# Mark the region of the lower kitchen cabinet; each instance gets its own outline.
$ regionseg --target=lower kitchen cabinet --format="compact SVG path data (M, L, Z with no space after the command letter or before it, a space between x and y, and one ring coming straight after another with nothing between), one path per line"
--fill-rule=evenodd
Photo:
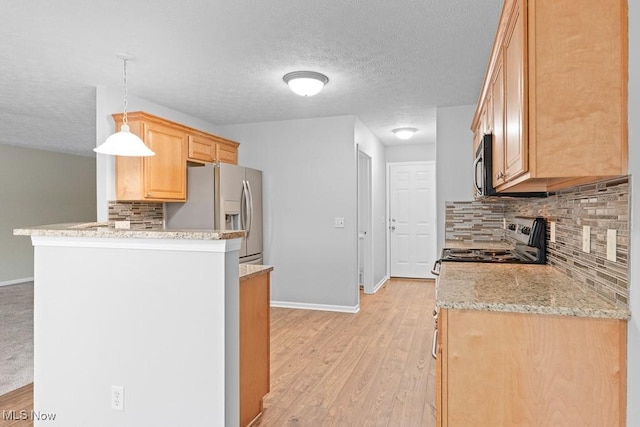
M438 321L438 329L436 410L438 426L560 426L625 426L626 407L626 320L599 318L450 309L440 309Z
M244 427L250 424L262 413L263 405L263 397L270 391L270 275L268 271L261 274L240 279L240 426Z

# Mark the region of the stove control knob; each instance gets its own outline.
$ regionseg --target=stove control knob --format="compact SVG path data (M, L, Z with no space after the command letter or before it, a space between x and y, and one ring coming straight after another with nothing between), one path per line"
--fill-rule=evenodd
M516 224L512 224L514 223L508 225L508 227L509 230L515 231L517 227L516 228Z
M531 228L529 227L523 227L521 231L523 235L529 235L531 231Z

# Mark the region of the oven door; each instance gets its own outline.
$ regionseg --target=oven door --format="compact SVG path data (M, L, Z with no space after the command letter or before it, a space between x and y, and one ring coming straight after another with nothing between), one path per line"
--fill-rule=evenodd
M434 330L432 342L432 357L437 359L437 343L438 321L438 313L439 311L436 305L433 312L434 324ZM442 261L439 259L435 261L435 262L431 272L435 277L435 300L437 301L438 286L439 282L440 269Z

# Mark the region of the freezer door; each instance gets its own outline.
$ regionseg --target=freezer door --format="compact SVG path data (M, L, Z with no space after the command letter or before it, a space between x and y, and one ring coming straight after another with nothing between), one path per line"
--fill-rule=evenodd
M251 226L246 239L246 254L247 256L263 253L263 230L262 187L262 172L251 168L245 168L245 178L249 192L249 221Z

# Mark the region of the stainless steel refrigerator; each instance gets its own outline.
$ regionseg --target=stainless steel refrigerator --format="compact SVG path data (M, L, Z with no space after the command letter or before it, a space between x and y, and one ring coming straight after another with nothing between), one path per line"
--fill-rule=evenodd
M211 165L189 167L187 173L187 203L167 203L165 213L166 229L205 229L228 230L246 230L246 236L243 240L240 255L240 263L263 264L262 193L262 171L224 163L217 165Z

